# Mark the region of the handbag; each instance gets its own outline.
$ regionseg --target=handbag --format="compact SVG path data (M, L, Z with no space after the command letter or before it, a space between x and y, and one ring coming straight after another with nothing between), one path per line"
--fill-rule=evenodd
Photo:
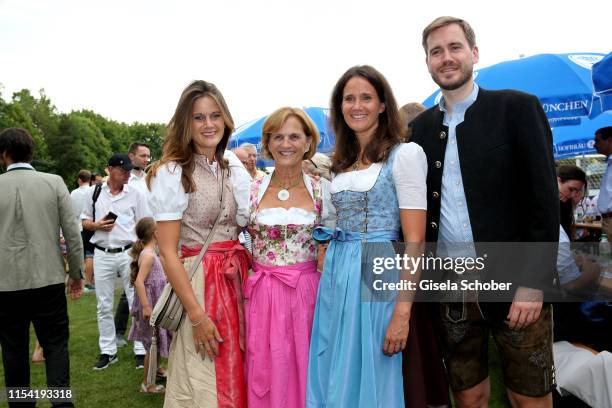
M171 331L178 331L185 314L184 308L179 298L174 291L170 283L167 283L164 288L152 311L149 324L156 328L162 328ZM224 176L225 172L221 169L221 189L220 210L212 228L207 237L194 263L192 263L188 273L189 280L191 281L207 250L212 240L223 210L223 204L225 200Z

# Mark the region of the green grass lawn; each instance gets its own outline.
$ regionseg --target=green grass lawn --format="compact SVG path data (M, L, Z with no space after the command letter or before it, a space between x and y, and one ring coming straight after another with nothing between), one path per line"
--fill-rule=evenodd
M132 343L125 347L118 349L119 361L102 371L93 371L92 368L99 355L98 340L98 331L96 317L96 299L94 293L86 293L77 301L68 300L68 308L70 320L70 344L71 386L73 393L76 397L75 403L76 407L161 407L163 403L163 395L143 394L138 391L144 375L143 370L136 370L132 347ZM44 364L31 364L31 387L36 388L45 388L46 382ZM37 407L51 407L47 400L38 402ZM35 336L32 328L30 351L34 348ZM4 386L3 368L0 364L1 385ZM117 303L119 294L117 292L115 303Z
M96 302L94 293L87 293L77 301L68 301L68 307L70 319L70 341L71 387L76 398L76 407L116 407L120 408L159 407L163 406L163 395L143 394L139 393L139 386L142 381L143 370L136 370L131 344L126 347L120 348L118 352L119 361L115 364L102 371L93 371L92 366L97 360L99 354L98 341L98 332L96 318ZM502 382L499 367L499 361L491 341L490 348L490 358L492 389L492 396L491 407L510 407ZM31 364L31 387L36 388L44 388L46 384L44 368L44 364ZM37 404L38 407L51 407L49 401L42 401ZM2 364L0 366L0 385L4 385ZM31 343L31 352L34 347L34 336L32 330ZM115 304L118 300L119 293L117 293ZM5 402L2 407L8 406Z
M509 400L508 400L501 373L501 368L499 358L492 338L490 338L489 345L489 369L491 384L491 400L489 406L492 408L511 407Z

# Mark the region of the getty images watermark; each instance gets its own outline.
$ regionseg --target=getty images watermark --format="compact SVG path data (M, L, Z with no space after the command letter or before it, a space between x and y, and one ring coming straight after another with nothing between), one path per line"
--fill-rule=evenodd
M575 244L552 242L481 242L473 243L413 244L381 242L364 242L361 247L361 301L391 301L399 299L422 302L458 302L465 298L486 302L534 301L530 291L517 292L519 287L536 289L546 302L557 302L612 301L612 259L608 256L600 256L598 243Z
M375 275L380 275L379 279L372 280L372 290L377 291L466 291L507 291L511 289L512 282L500 282L493 279L482 281L474 276L485 270L485 263L487 255L471 257L470 256L452 257L427 256L423 253L419 256L412 256L398 253L390 257L372 257L371 262L371 272ZM406 278L396 279L398 270L412 277L419 271L440 271L453 272L456 276L442 280L429 279L425 276L417 280ZM387 272L391 272L393 276L390 281L381 278ZM468 275L463 279L459 279L463 274Z

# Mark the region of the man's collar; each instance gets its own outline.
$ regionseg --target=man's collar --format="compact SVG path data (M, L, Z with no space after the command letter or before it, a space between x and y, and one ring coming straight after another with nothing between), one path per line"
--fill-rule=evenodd
M16 162L18 163L14 163L10 164L7 168L7 171L15 170L20 169L35 170L31 164L30 163L20 162Z
M131 188L128 184L129 183L125 183L123 186L123 187L119 194L126 193L128 193ZM110 195L110 187L108 184L108 182L104 182L102 185L102 188L108 190L108 191Z
M137 178L140 179L144 178L144 177L146 174L143 170L135 168L131 170L131 177ZM140 175L137 174L137 171L140 170Z
M455 104L453 111L456 112L467 109L477 98L479 90L478 86L475 82L471 82L473 83L473 89L467 97L461 101ZM443 112L447 112L446 106L446 102L443 94L440 99L439 105L439 109Z

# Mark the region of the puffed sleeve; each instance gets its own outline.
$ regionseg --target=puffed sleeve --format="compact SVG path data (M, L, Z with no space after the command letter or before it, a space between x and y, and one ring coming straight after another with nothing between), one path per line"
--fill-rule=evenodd
M165 221L178 220L182 219L183 214L187 207L188 203L188 196L185 192L181 182L182 168L174 162L164 164L158 168L156 175L152 178L150 191L147 194L149 208L153 216L156 221Z
M320 180L322 192L322 204L321 221L323 225L333 229L336 224L336 211L334 206L331 200L331 182L326 179L322 178Z
M237 206L236 220L238 225L242 227L246 226L249 218L249 195L251 184L251 177L244 166L233 152L226 150L223 157L228 160L230 171L230 179L232 183L234 196Z
M393 163L392 173L397 193L398 201L400 209L427 209L427 188L426 184L427 170L427 163L426 156L421 146L414 143L405 143L400 146Z

